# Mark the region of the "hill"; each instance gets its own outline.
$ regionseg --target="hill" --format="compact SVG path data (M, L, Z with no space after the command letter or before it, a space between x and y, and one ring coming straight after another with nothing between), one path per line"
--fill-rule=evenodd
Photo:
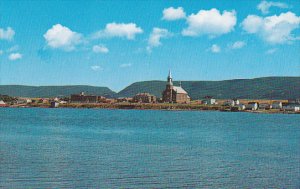
M300 98L300 77L263 77L265 78L245 79L239 79L219 81L182 81L182 86L189 94L192 99L201 99L205 96L209 95L215 98L224 99L234 98L249 99L279 99ZM148 92L157 96L157 97L161 97L161 94L165 87L166 82L162 81L144 81L134 83L124 89L117 94L117 96L122 97L130 97L140 92ZM174 81L174 85L179 85L179 82Z
M115 95L115 92L106 87L98 87L82 85L62 86L35 86L13 85L0 85L0 94L5 95L20 97L40 97L45 98L49 97L66 96L70 96L70 94L75 94L79 93L83 91L89 94L101 95L110 97Z

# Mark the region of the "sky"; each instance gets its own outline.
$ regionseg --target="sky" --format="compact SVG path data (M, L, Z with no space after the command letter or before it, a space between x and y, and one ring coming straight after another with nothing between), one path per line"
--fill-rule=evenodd
M46 85L82 85L105 86L118 91L134 82L150 80L166 80L169 69L172 69L173 80L220 80L274 76L300 76L300 1L293 0L287 1L224 0L166 1L161 0L143 1L111 1L54 1L0 0L0 85L16 84L41 86Z

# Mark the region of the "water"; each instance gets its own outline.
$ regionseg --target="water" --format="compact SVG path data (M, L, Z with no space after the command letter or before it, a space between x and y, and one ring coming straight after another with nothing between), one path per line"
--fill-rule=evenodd
M158 111L75 109L47 109L35 108L21 109L1 108L0 115L0 188L300 188L300 116L296 115L210 112Z

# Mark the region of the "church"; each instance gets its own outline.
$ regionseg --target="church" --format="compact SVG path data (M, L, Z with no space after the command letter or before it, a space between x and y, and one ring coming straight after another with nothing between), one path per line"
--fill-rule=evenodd
M180 81L180 86L174 86L173 83L171 72L170 70L169 72L169 76L168 74L166 88L163 92L162 95L162 100L163 102L174 103L190 103L190 97L189 97L187 92L181 87L181 83Z

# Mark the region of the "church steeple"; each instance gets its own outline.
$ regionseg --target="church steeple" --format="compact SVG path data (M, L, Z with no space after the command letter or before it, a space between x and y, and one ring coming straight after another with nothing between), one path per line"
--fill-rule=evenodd
M169 70L169 73L167 79L168 85L172 86L173 84L172 79L171 70Z

